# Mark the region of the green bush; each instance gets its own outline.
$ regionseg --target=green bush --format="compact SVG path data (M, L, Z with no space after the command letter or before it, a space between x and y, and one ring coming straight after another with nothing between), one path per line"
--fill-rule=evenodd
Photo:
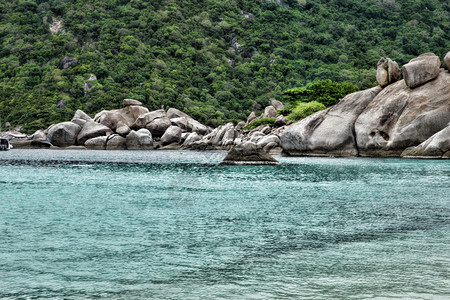
M297 105L293 110L292 113L287 116L289 120L295 122L307 117L308 116L316 112L327 108L326 107L325 105L317 101L312 101L306 103L302 102Z
M261 125L272 125L275 123L276 119L277 118L273 118L268 117L264 118L256 119L249 124L244 127L243 129L246 130L251 130Z
M283 99L289 104L293 106L300 102L307 102L316 101L323 104L327 107L331 106L337 103L339 99L344 97L348 94L358 91L358 87L352 83L346 82L339 83L328 79L326 80L319 80L307 85L307 87L295 88L283 91L281 94Z

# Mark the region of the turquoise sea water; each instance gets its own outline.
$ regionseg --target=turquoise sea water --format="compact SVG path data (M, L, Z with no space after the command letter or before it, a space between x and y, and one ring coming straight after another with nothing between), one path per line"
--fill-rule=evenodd
M450 162L432 160L300 158L276 157L285 164L281 166L217 166L226 152L162 151L70 151L14 149L0 154L0 299L292 299L450 299Z

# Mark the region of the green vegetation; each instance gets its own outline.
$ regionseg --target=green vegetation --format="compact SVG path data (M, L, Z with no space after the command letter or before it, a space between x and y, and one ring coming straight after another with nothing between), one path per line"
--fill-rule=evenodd
M104 109L120 108L123 98L135 98L151 109L175 107L180 109L212 127L229 121L245 119L252 110L259 111L269 104L271 98L280 99L283 90L299 87L318 80L330 79L334 82L351 82L361 89L375 85L375 68L379 57L390 57L401 65L423 52L433 52L442 58L450 48L450 5L448 1L426 0L334 0L233 1L152 0L0 0L0 119L13 125L27 124L26 129L32 131L58 121L70 120L77 108L91 114ZM58 69L61 59L67 56L75 57L80 61L67 69ZM88 93L84 93L84 84L91 74L95 74L97 79ZM62 25L60 32L51 33L50 27L59 21ZM321 100L330 105L334 98Z
M326 107L324 104L317 101L313 101L309 102L302 102L297 104L297 105L287 117L288 117L288 119L294 122L298 121L318 111L324 110Z
M243 129L246 130L251 130L261 125L272 125L275 123L276 119L276 118L265 117L265 118L256 119L249 124L244 127Z
M357 86L349 82L345 82L339 83L329 80L325 80L317 81L307 85L307 87L297 88L290 89L282 92L281 95L284 101L289 105L295 105L300 102L308 102L315 101L319 102L323 104L327 107L331 106L337 103L340 99L344 97L348 94L355 92L359 90Z

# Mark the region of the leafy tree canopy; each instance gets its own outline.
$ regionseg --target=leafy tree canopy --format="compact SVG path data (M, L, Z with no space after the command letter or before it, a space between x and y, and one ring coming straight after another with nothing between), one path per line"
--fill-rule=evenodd
M362 89L375 85L376 63L380 57L390 57L401 65L421 53L433 52L442 58L450 48L450 5L448 1L428 0L286 0L279 1L256 0L203 0L150 0L0 0L0 123L10 122L13 126L26 124L29 131L46 127L50 124L71 119L76 109L81 109L91 115L103 109L119 108L124 98L135 98L151 109L175 107L212 126L220 125L228 121L243 119L253 110L259 111L269 104L271 98L281 99L281 92L294 87L305 87L312 91L310 83L327 79L337 83L350 82ZM59 69L60 61L66 56L75 57L79 62L66 69ZM91 74L95 74L97 80L89 91L85 92L84 87ZM330 106L337 94L328 99L318 99Z

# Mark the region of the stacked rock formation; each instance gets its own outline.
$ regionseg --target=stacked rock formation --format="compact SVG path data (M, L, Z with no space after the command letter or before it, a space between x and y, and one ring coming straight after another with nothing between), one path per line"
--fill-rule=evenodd
M440 68L441 63L437 55L426 53L412 60L401 68L403 79L398 80L398 74L397 65L389 59L381 59L378 65L377 78L380 86L348 95L335 106L316 113L288 127L281 136L281 145L285 153L292 155L368 156L393 156L448 157L450 135L448 128L450 120L450 73L446 70ZM446 56L448 61L450 57L450 51Z
M149 111L147 108L143 107L141 102L133 99L123 99L124 108L115 110L105 110L98 113L92 118L80 110L76 112L73 118L70 122L65 122L52 125L47 130L47 138L53 145L58 147L83 146L89 149L105 149L109 150L120 149L153 149L162 146L173 144L181 145L182 135L197 135L199 138L211 131L211 129L195 120L186 114L176 109L172 108L167 111L163 110Z
M210 133L201 138L197 135L191 135L183 142L183 148L188 149L200 150L231 149L236 146L248 141L254 143L258 149L266 152L281 153L280 140L279 136L289 122L284 116L279 114L278 111L284 109L284 105L279 101L273 99L271 105L266 107L263 113L258 118L254 112L249 115L246 122L239 122L235 127L231 122L216 128ZM265 117L272 117L277 119L273 125L261 125L251 130L244 130L244 127L257 120Z

